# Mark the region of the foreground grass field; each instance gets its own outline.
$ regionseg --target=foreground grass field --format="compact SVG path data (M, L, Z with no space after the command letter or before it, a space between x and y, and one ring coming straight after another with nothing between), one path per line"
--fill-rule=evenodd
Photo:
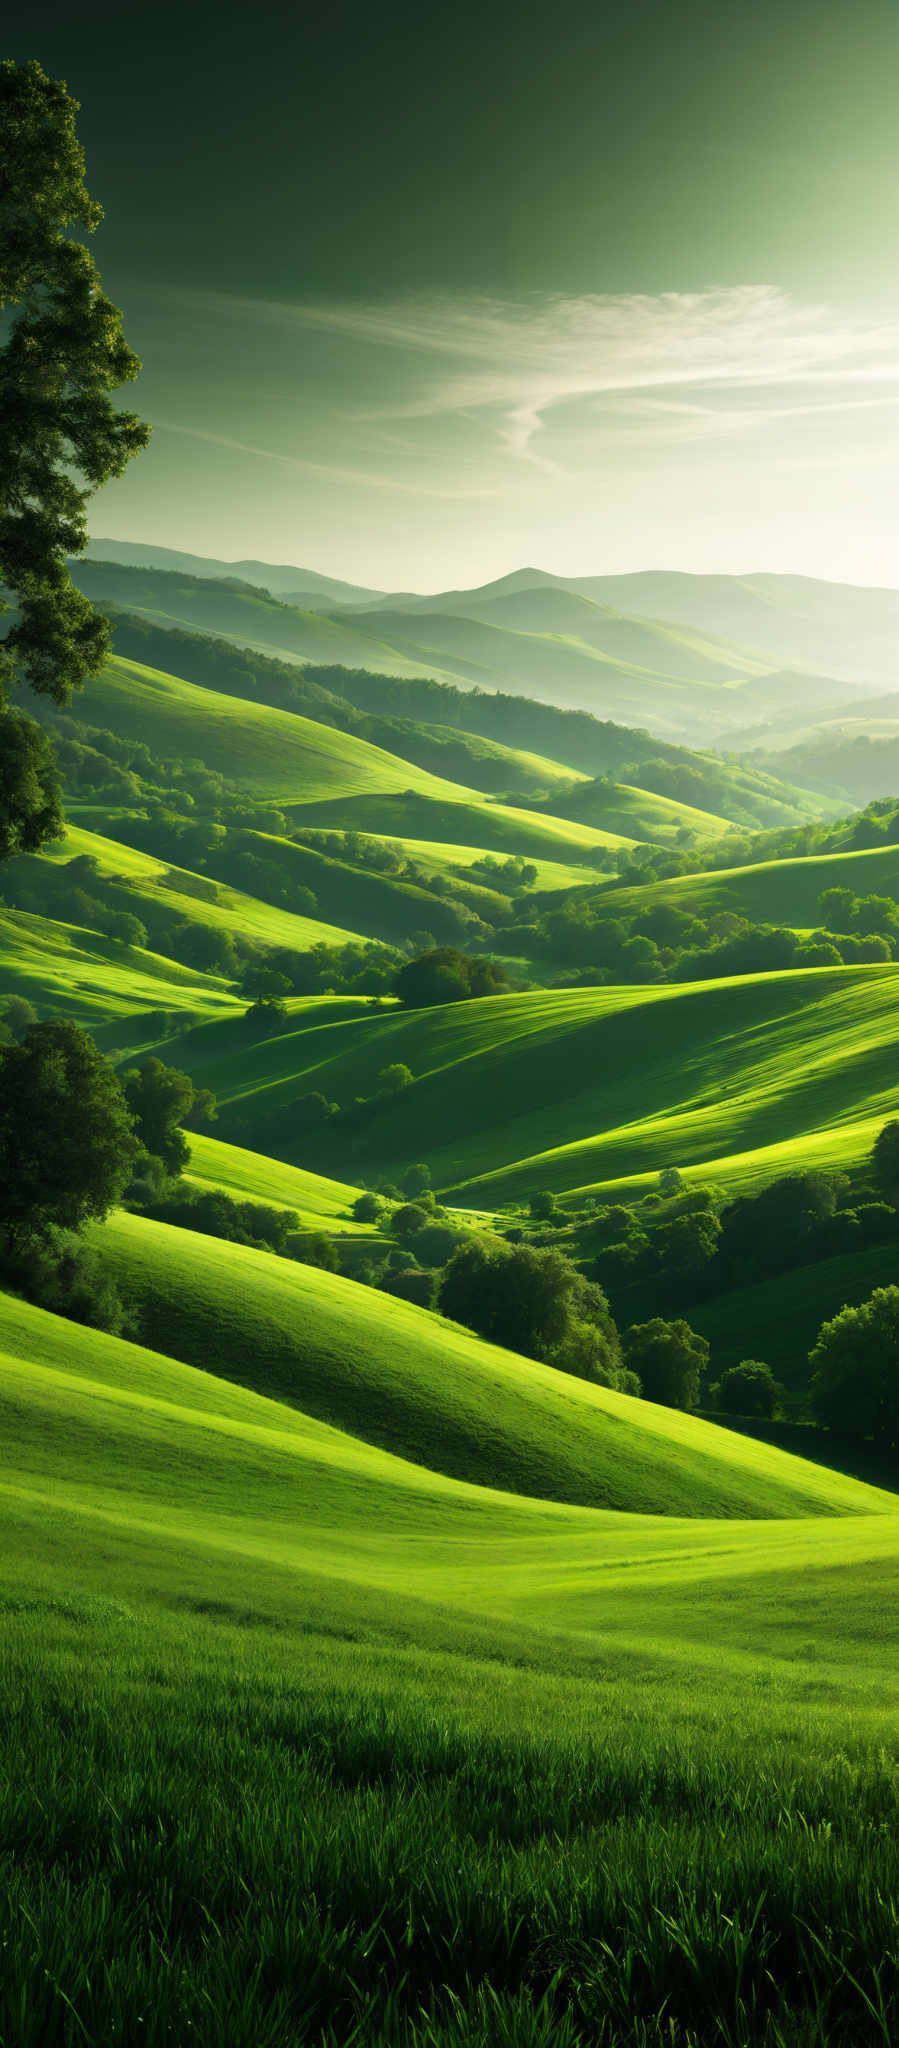
M279 1403L118 1340L83 1331L4 1298L0 1303L0 1395L17 1456L3 1477L0 1824L0 2039L21 2048L191 2040L270 2048L289 2042L412 2048L557 2048L691 2048L888 2043L899 2015L895 1928L897 1778L895 1612L899 1525L895 1498L815 1473L821 1515L747 1522L597 1512L470 1486L405 1462ZM706 1426L734 1459L762 1448ZM812 1469L773 1453L800 1493Z

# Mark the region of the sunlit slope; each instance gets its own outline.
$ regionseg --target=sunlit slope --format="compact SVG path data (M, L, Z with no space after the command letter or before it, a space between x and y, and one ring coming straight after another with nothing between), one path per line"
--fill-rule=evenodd
M669 841L676 832L684 830L709 839L719 838L732 828L725 817L641 788L619 783L591 783L578 786L559 802L557 807L574 820L603 830L650 841Z
M377 1015L297 1004L292 1013L293 1030L245 1051L214 1025L176 1040L178 1059L220 1098L222 1135L291 1156L289 1110L296 1097L314 1088L342 1104L375 1093L381 1067L402 1060L416 1080L353 1136L334 1136L314 1163L351 1177L372 1168L391 1171L424 1156L438 1185L479 1205L520 1198L536 1188L571 1189L657 1171L665 1165L695 1166L794 1142L799 1162L805 1136L862 1124L856 1158L867 1150L870 1120L896 1113L898 1095L899 968L890 966L805 970L680 985L535 992L411 1012L394 1009Z
M185 1177L200 1189L221 1191L237 1200L248 1200L296 1211L304 1228L325 1229L332 1234L354 1233L362 1236L371 1234L370 1227L353 1222L352 1207L360 1189L229 1144L206 1132L190 1134L190 1164Z
M91 680L79 700L79 714L86 722L150 744L158 756L197 760L272 801L294 803L410 789L439 798L459 797L460 789L355 737L294 714L218 693L123 658L111 657L100 676Z
M19 912L0 910L0 994L23 996L45 1013L57 1010L94 1031L118 1021L134 1020L149 1012L181 1013L186 1021L238 1017L246 1006L217 978L177 964L157 954L58 921Z
M402 793L319 801L292 808L298 824L330 829L353 830L404 839L477 846L500 855L515 854L564 862L589 861L591 854L634 844L633 836L606 831L549 813L509 805L458 789L444 798L410 789Z
M818 899L825 890L844 887L860 897L872 894L899 897L899 844L874 849L768 862L710 872L609 893L609 914L648 908L663 902L694 910L698 916L709 917L717 910L732 910L755 921L802 928L817 928L821 922Z
M122 1214L93 1234L126 1291L139 1307L143 1335L171 1357L303 1411L317 1436L323 1424L445 1476L532 1497L627 1512L688 1517L770 1517L877 1512L880 1504L859 1484L687 1416L596 1387L499 1349L425 1311L317 1269Z
M149 902L194 923L249 940L257 945L305 950L320 942L335 945L362 938L360 932L315 918L300 916L222 883L211 884L206 877L198 879L189 872L121 842L70 823L64 840L51 848L46 856L60 863L81 855L92 856L104 876L121 879Z

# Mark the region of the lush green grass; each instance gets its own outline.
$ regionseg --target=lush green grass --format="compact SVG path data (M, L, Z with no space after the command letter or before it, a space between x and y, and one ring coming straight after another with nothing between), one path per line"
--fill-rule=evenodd
M719 838L731 828L725 817L650 791L620 783L600 783L573 790L567 797L558 800L559 807L572 817L600 829L648 841L667 841L684 828L707 841Z
M501 860L509 857L507 851L498 852L484 845L469 845L420 839L407 835L365 832L361 836L373 845L401 844L406 856L428 874L441 874L455 880L459 870L466 870L486 857ZM575 887L583 888L595 880L595 871L583 863L533 856L532 863L537 869L537 880L532 886L538 892L562 891ZM487 896L508 893L508 886L501 876L487 877L476 876L475 886L482 886Z
M193 759L240 782L247 789L274 802L296 803L410 789L442 800L459 794L458 788L353 736L295 714L209 690L132 661L113 656L79 698L79 715L87 722L144 742L150 734L154 752L164 758Z
M187 1180L204 1189L218 1189L237 1199L248 1199L297 1211L304 1226L328 1230L331 1234L349 1232L363 1236L371 1234L370 1227L353 1222L351 1211L360 1189L225 1143L207 1133L192 1132L189 1138L191 1157Z
M141 949L50 919L17 912L0 912L0 986L3 994L20 994L45 1013L53 1009L70 1016L92 1031L107 1034L109 1026L121 1024L127 1036L133 1023L149 1012L181 1013L187 1020L240 1016L246 1005L235 998L222 981Z
M411 787L400 795L388 794L294 804L291 808L297 824L348 830L462 846L476 845L499 855L519 854L528 858L545 858L568 863L586 858L591 852L635 843L632 838L552 815L515 807L459 790L447 796L429 795Z
M687 876L634 889L623 889L609 894L609 912L646 910L659 903L673 903L708 918L717 910L732 910L753 920L802 929L819 927L818 898L824 890L835 887L848 888L859 896L878 894L892 896L899 894L899 845L871 850L767 862L745 867Z
M212 1375L62 1322L0 1299L0 1394L17 1450L3 1480L0 1832L0 2038L19 2048L73 2048L76 2042L215 2040L234 2048L278 2048L289 2039L339 2048L663 2048L867 2047L892 2040L899 2009L891 1906L897 1875L895 1587L899 1549L896 1501L685 1418L682 1442L718 1439L739 1491L751 1470L769 1486L775 1472L822 1517L727 1522L610 1514L480 1489L422 1470Z
M409 1065L416 1085L392 1099L363 1128L316 1138L315 1164L345 1175L397 1169L424 1156L444 1190L487 1207L543 1187L565 1192L656 1174L665 1164L701 1169L701 1178L723 1177L733 1154L752 1178L802 1165L808 1138L818 1160L856 1161L868 1150L876 1126L896 1110L895 1025L899 970L893 966L807 970L690 984L527 993L415 1012L392 1009L377 1014L294 1006L291 1031L249 1049L223 1026L204 1027L175 1041L180 1061L220 1097L222 1134L291 1156L290 1106L296 1096L315 1088L342 1104L375 1092L381 1067L397 1060Z
M537 1497L638 1512L745 1516L864 1511L865 1501L854 1484L796 1462L685 1416L590 1385L491 1346L431 1313L332 1274L136 1217L119 1214L94 1235L137 1313L143 1339L161 1351L252 1387L436 1472Z
M258 945L305 950L318 943L338 945L363 937L358 930L295 914L220 882L215 885L217 899L213 902L194 892L192 874L123 843L73 825L68 828L65 839L50 850L47 857L61 863L85 853L95 859L104 876L119 877L149 902L194 923L244 938Z

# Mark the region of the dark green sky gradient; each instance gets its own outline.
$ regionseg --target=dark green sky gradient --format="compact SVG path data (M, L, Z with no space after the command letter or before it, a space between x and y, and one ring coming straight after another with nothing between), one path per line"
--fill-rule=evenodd
M252 6L230 13L203 0L148 6L13 3L6 13L6 46L17 59L34 53L81 97L92 183L109 211L100 253L113 270L249 293L351 295L418 287L614 291L685 289L750 280L829 288L882 261L899 225L896 149L899 13L895 0L752 0L633 0L631 5L410 5Z
M609 5L542 0L540 5L254 5L235 13L201 0L130 6L10 0L3 54L37 58L79 98L90 189L107 209L94 251L145 367L136 400L156 429L150 451L96 501L93 530L215 553L293 559L354 580L405 587L483 580L528 558L565 572L642 566L802 568L899 583L899 547L886 456L899 458L890 351L860 344L857 374L843 349L843 386L826 418L814 414L831 325L899 320L899 0L637 0ZM615 396L629 345L579 339L559 377L557 304L647 296L657 311L635 311L633 360L667 361L659 294L676 294L682 328L688 294L766 285L813 314L812 374L797 410L795 355L758 343L754 316L724 303L695 357L707 387L693 427L690 352L674 340L668 406ZM372 310L404 308L414 298L425 306L425 328L406 348L372 332ZM309 324L308 307L360 309L360 331ZM481 352L469 331L486 294L503 315ZM438 296L453 344L439 361L427 308ZM765 366L756 388L741 386L744 325L748 358ZM713 389L718 346L729 355L722 396ZM537 425L518 431L534 397ZM843 401L874 393L871 410Z

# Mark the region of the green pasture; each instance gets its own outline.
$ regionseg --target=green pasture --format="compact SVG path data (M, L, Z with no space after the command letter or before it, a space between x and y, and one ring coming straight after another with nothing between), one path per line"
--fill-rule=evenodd
M352 1206L361 1190L229 1144L205 1132L192 1132L189 1139L191 1158L186 1178L204 1191L218 1190L238 1200L245 1199L296 1211L304 1227L370 1237L372 1227L355 1223L352 1217Z
M819 927L818 900L823 891L834 887L849 888L859 897L871 894L899 895L899 844L871 850L774 861L738 868L681 877L670 881L609 892L609 914L646 910L660 903L671 903L705 918L720 910L734 911L755 921L803 929Z
M122 1213L91 1233L138 1316L142 1338L156 1349L265 1394L437 1473L538 1498L651 1514L756 1517L866 1511L858 1485L695 1419L606 1390L503 1351L413 1305L318 1269Z
M151 742L154 753L165 758L196 760L273 802L293 804L407 789L444 800L458 794L457 785L444 782L360 739L294 713L224 695L123 658L111 657L100 676L91 680L79 699L79 715L86 721L127 738Z
M687 984L528 992L414 1012L292 1006L290 1030L249 1048L220 1023L187 1032L174 1042L180 1063L220 1098L222 1136L297 1157L289 1113L297 1096L317 1089L342 1105L375 1093L385 1064L406 1063L415 1080L356 1130L317 1135L314 1165L350 1178L371 1171L393 1172L423 1156L444 1192L483 1208L522 1198L538 1187L563 1192L618 1185L673 1164L707 1178L722 1177L732 1156L744 1178L758 1178L802 1164L807 1138L820 1162L853 1163L865 1154L877 1126L897 1110L896 1013L899 969L889 966L804 970Z
M212 902L193 892L194 875L126 844L76 826L68 826L65 839L49 850L47 857L61 863L85 853L95 859L104 877L119 878L154 904L194 923L239 936L261 946L294 948L303 951L320 942L334 945L363 940L358 931L296 914L221 883L215 883L217 901Z
M54 1009L96 1032L120 1022L126 1027L149 1011L180 1012L188 1020L238 1017L244 1007L218 978L176 964L161 956L67 924L24 913L0 910L0 992L26 997L43 1015Z
M596 828L643 840L670 840L679 829L686 828L694 835L709 840L717 839L733 828L725 817L640 788L618 783L599 783L588 785L586 790L575 788L568 799L562 798L558 800L573 817Z
M543 812L528 810L457 789L445 796L410 787L402 792L292 803L290 810L295 823L328 829L353 830L390 837L464 846L475 845L499 855L517 854L529 858L544 858L572 864L596 851L634 844L632 838Z
M665 1510L674 1473L715 1482L681 1512L614 1513L475 1486L398 1457L249 1388L5 1299L0 1299L0 1405L15 1456L0 1476L3 1760L0 1770L0 2038L22 2048L73 2048L76 2042L218 2040L233 2048L278 2048L289 2039L330 2048L659 2048L873 2046L890 2040L899 1994L890 1910L897 1877L897 1500L727 1432L614 1396L595 1397L615 1461L631 1476L642 1433L641 1498ZM753 1519L703 1519L700 1510L727 1515L750 1493ZM459 1354L445 1350L443 1379L466 1378ZM501 1427L502 1353L489 1407Z

